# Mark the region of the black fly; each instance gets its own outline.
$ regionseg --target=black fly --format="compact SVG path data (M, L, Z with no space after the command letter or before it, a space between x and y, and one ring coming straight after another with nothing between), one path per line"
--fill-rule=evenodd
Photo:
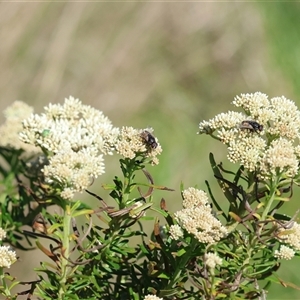
M158 145L155 138L149 131L145 130L140 134L142 138L147 145L148 146L153 149L157 148Z
M262 131L263 129L263 125L262 125L255 121L251 120L244 120L246 121L242 121L242 123L240 125L240 129L248 129L252 132L254 132L258 133Z

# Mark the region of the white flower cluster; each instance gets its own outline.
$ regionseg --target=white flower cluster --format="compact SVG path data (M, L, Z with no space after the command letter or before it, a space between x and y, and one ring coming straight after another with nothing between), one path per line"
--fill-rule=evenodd
M0 268L10 268L11 264L13 264L17 260L16 256L16 252L9 247L11 246L0 246ZM0 241L1 241L6 238L6 231L2 228L0 226Z
M0 241L1 241L6 238L6 231L4 229L0 227Z
M171 238L174 240L178 240L185 235L184 234L184 233L182 229L179 225L175 224L176 225L171 225L169 229L169 233Z
M157 165L159 161L156 155L160 155L162 151L161 145L158 143L157 139L152 136L153 129L150 128L139 130L132 127L122 127L118 138L115 146L118 153L126 158L134 159L138 154L142 154L146 157L150 158L153 165ZM148 138L154 139L155 146L154 148Z
M199 124L199 134L203 133L215 135L221 142L227 145L228 149L228 159L234 163L239 163L250 171L257 170L262 177L278 174L284 174L289 177L293 177L298 173L300 153L299 141L300 135L300 112L294 102L282 96L269 99L267 95L259 92L252 94L243 94L234 98L232 104L243 109L244 113L230 111L226 113L222 113L208 121L204 121Z
M149 294L145 296L144 300L163 300L163 298L160 298L154 295Z
M221 223L212 213L211 207L210 207L206 193L191 187L183 191L183 209L175 213L175 218L178 223L181 227L189 233L194 235L201 243L210 244L214 244L227 235L228 233L227 229ZM173 238L176 239L175 228L172 228L171 233L172 231ZM177 236L180 236L180 233L177 233Z
M206 266L212 269L213 269L217 266L215 265L220 265L222 264L222 260L217 254L210 252L205 254L205 262Z
M12 264L17 260L16 256L16 252L12 250L11 250L9 246L0 246L0 267L10 268L11 264Z
M81 103L81 101L72 97L65 99L64 105L56 104L51 104L45 108L45 113L40 115L36 114L32 114L29 118L23 121L23 130L19 135L21 140L26 143L40 147L47 156L49 160L49 164L45 166L43 170L46 182L51 184L54 182L58 184L62 190L61 195L64 199L72 199L75 192L81 192L90 185L92 180L98 176L104 173L103 154L112 154L119 132L119 128L114 128L110 121L102 112Z
M281 250L276 254L278 255L282 255L279 253L287 253L287 248L293 248L288 252L292 255L291 257L295 256L294 255L294 250L296 251L300 251L300 226L297 222L293 222L293 226L291 228L287 229L283 228L279 228L280 243L281 242L285 244L280 247L284 250L279 249ZM282 257L286 259L288 258Z
M83 105L81 101L70 96L68 99L66 98L64 104L49 104L45 109L45 113L39 115L33 113L30 117L23 121L23 130L20 134L20 139L25 142L42 148L47 153L53 153L55 154L63 149L71 149L76 152L80 151L86 148L92 149L104 154L111 154L114 148L114 144L119 132L118 128L114 128L111 122L102 112L87 105Z
M21 149L25 150L24 156L29 156L35 153L39 153L42 151L33 145L26 144L19 139L19 132L21 132L23 128L22 123L23 120L31 115L33 111L33 108L29 106L25 103L21 101L15 101L8 107L4 111L4 115L6 120L4 124L0 126L0 135L1 137L0 142L0 146L5 147L16 149Z
M49 164L44 166L42 170L48 183L58 182L57 183L64 188L60 195L65 199L72 199L74 195L74 192L81 192L92 184L93 178L97 178L100 174L104 173L104 163L103 156L98 154L94 149L83 149L82 151L76 152L71 149L63 149L49 159Z
M295 251L289 247L285 246L286 245L281 245L279 250L275 250L274 255L276 258L281 259L289 260L294 257L295 253Z

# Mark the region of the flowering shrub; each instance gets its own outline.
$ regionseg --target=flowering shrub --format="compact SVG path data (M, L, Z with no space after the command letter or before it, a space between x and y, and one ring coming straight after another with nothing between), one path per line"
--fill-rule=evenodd
M17 299L21 294L40 299L139 299L144 300L179 299L266 299L270 282L284 282L276 276L281 260L290 259L300 254L300 224L296 223L297 211L293 217L282 214L281 207L292 198L294 184L299 185L300 135L300 112L293 101L280 97L269 99L264 93L238 95L232 103L243 112L228 111L199 124L199 134L207 134L223 143L227 148L229 161L237 165L236 171L226 170L222 163L216 163L212 153L209 157L214 175L223 192L223 199L216 199L208 182L207 192L191 187L181 189L182 209L176 212L168 211L167 206L168 200L162 199L158 208L154 204L155 190L172 191L168 187L156 184L149 171L150 167L159 167L158 156L162 154L162 148L152 128L136 129L131 127L115 128L103 113L71 97L62 104L50 104L42 114L33 114L33 109L21 102L16 102L5 111L6 122L1 128L0 154L2 158L0 168L2 182L0 239L11 246L0 246L0 293L8 299ZM33 239L36 246L49 260L42 261L36 271L38 279L31 282L21 282L4 270L17 262L16 250L21 249L31 251ZM112 184L103 184L102 188L109 191L114 204L89 190L95 179L103 174L109 166L105 165L105 155L113 155L119 158L122 177L114 177ZM77 199L79 193L86 193L99 201L92 207ZM150 221L154 231L149 237L143 229ZM145 181L139 184L135 178L138 173L145 175ZM18 293L13 292L15 285L26 285L23 291ZM160 218L148 216L151 211L158 213ZM219 204L225 200L229 203L225 208ZM31 230L25 229L25 225L30 226Z

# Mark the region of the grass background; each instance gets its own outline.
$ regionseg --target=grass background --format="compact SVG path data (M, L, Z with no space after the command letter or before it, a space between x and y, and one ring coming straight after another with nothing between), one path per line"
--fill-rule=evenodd
M205 189L204 180L214 182L208 161L208 153L213 151L218 162L226 158L225 148L206 136L196 136L198 122L232 108L230 104L236 94L260 91L273 96L285 95L300 105L300 82L299 78L300 60L300 3L184 2L126 2L110 3L38 2L0 3L0 34L1 38L0 57L0 105L1 111L15 100L21 100L33 106L36 112L41 112L43 107L49 103L62 103L64 98L71 95L104 112L116 126L130 125L138 128L153 127L164 150L160 165L150 170L156 182L176 189L177 193L163 195L167 201L169 209L174 211L180 208L179 185L182 180L186 186L196 186ZM39 264L36 254L18 252L21 261L10 271L17 271L19 278L25 281L37 279L30 269ZM280 286L271 286L268 299L300 299L300 291ZM280 270L281 278L299 285L299 260L295 258ZM118 165L109 157L106 164L107 173L93 186L93 192L102 193L100 186L102 182L111 182L112 176L119 173ZM294 198L285 210L292 213L299 207L298 198L299 192L295 192Z

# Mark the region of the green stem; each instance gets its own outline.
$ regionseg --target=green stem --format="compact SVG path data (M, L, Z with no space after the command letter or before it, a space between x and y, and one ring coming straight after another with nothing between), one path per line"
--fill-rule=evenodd
M166 290L174 288L174 286L177 282L178 284L178 280L180 277L182 272L186 272L186 266L189 260L190 261L192 257L192 254L197 244L196 240L194 240L190 245L189 249L188 250L184 255L178 265L167 287L165 288Z
M275 179L276 180L271 180L270 189L269 196L268 194L268 199L266 201L266 205L261 217L261 220L264 221L265 221L271 208L273 201L274 201L277 188L279 180L276 176Z
M6 283L5 276L3 270L2 266L1 268L0 266L0 284L3 288L1 289L0 294L4 296L10 296L10 292L9 288Z
M66 205L65 209L64 209L63 230L62 248L61 267L61 275L59 292L58 299L62 300L66 290L66 286L65 285L67 281L68 271L68 264L69 252L70 244L69 237L70 233L71 215L71 209L70 205Z

